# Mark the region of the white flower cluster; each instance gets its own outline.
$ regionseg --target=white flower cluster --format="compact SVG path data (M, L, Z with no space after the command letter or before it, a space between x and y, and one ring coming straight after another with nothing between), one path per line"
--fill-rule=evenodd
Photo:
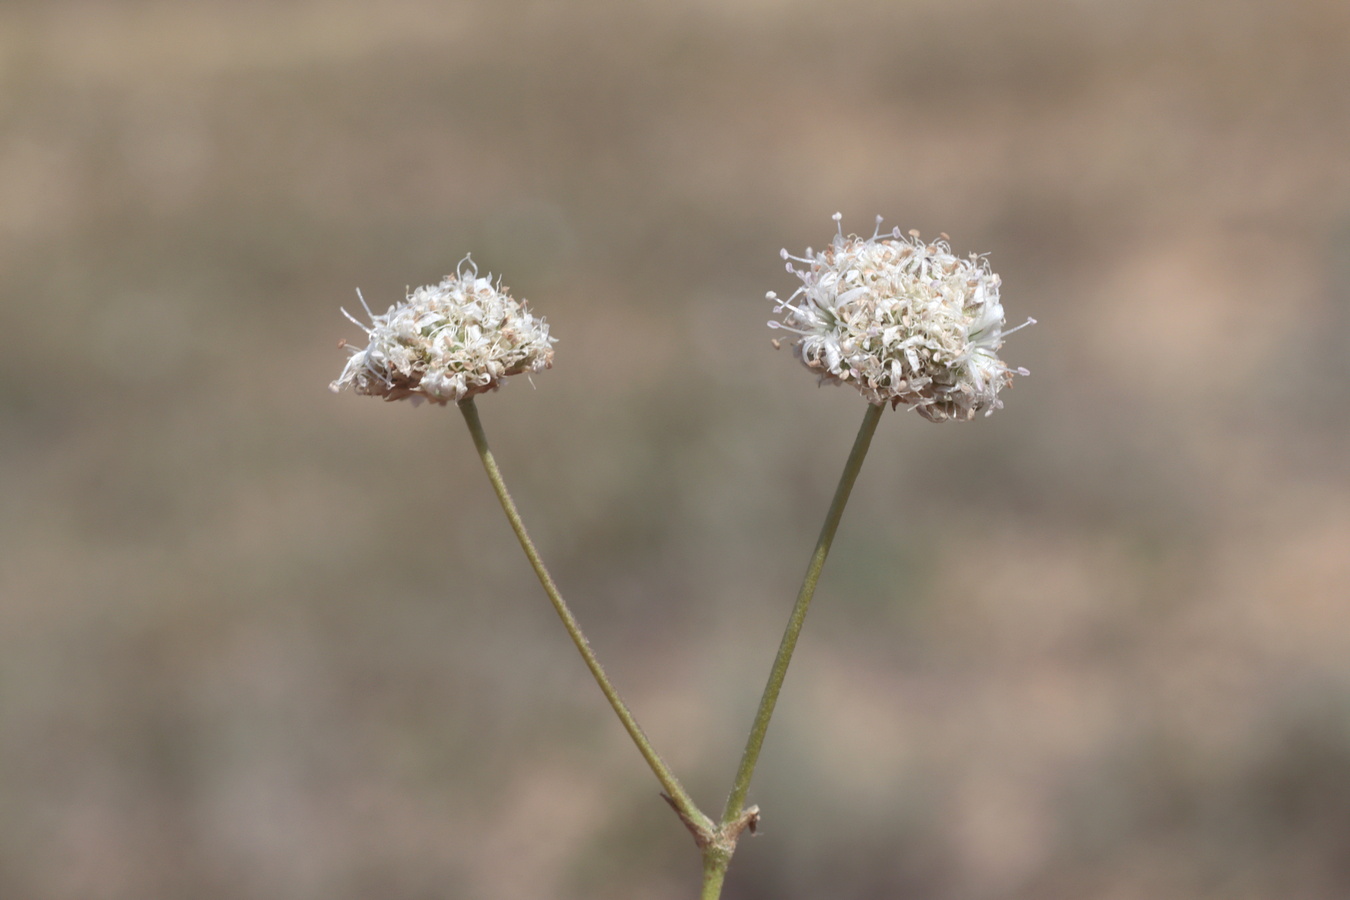
M372 325L367 328L343 309L344 314L367 333L369 340L365 348L354 348L340 377L329 386L335 392L350 387L360 394L383 396L386 400L425 399L442 405L497 388L503 377L552 367L553 351L547 323L531 314L523 302L513 300L499 282L479 276L476 267L467 256L453 276L446 276L439 285L419 287L381 316L366 309Z
M997 392L1011 383L1013 374L1030 374L1024 369L1010 369L997 355L1006 333L999 295L1000 280L983 257L957 258L945 240L926 244L914 230L902 238L898 228L881 237L879 216L872 238L845 237L841 227L829 247L816 254L809 247L804 257L782 256L803 284L786 301L768 293L782 319L768 324L799 335L793 346L795 355L824 382L852 384L871 404L909 405L930 421L967 420L1002 407Z

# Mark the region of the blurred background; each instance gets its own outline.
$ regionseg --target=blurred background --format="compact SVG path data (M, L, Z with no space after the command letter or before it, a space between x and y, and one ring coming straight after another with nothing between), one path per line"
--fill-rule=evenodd
M777 253L827 243L837 209L847 229L870 234L875 216L992 256L1010 324L1037 317L1002 353L1033 372L1004 394L1006 410L966 426L886 415L835 544L750 795L764 810L761 835L741 842L727 898L1288 900L1350 898L1350 6L1341 0L1089 0L392 2L8 0L0 14L0 896L17 900L683 898L696 894L698 854L584 670L512 539L456 411L332 394L358 286L377 312L472 256L548 319L558 340L555 368L478 401L495 451L543 554L638 717L705 810L720 810L779 635L864 406L853 391L820 387L786 352L772 352L764 292L795 287Z

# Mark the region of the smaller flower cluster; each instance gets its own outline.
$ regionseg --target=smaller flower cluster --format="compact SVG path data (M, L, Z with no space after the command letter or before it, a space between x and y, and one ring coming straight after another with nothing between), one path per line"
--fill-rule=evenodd
M997 355L1005 334L1003 310L999 297L1000 280L983 257L956 258L945 240L925 243L914 230L904 238L897 229L882 237L879 216L873 237L844 236L841 226L831 244L818 254L808 248L803 258L781 252L789 270L803 282L787 301L768 293L782 319L768 324L799 335L793 346L795 355L823 381L853 385L872 404L908 405L930 421L967 420L1003 407L997 393L1012 382L1013 374L1030 374L1024 369L1010 369Z
M442 405L497 388L504 377L551 367L554 353L547 323L531 313L523 302L515 301L499 283L478 275L478 269L467 256L453 276L446 276L438 285L420 287L380 316L365 308L372 324L367 328L343 309L344 314L367 333L369 340L365 348L354 348L340 377L329 385L334 393L350 386L356 393L395 399L424 399Z

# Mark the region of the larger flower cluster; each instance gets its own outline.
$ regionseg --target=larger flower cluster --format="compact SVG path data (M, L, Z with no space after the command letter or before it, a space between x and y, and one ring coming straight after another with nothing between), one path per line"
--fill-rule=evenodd
M793 353L823 381L852 385L872 404L908 405L930 421L967 420L1002 407L998 392L1026 369L1011 369L996 355L1004 340L1004 313L999 298L1000 280L983 257L956 258L945 240L924 243L914 231L904 238L898 228L882 237L879 217L873 237L844 236L841 227L829 247L816 254L809 247L804 257L782 256L803 283L786 301L768 293L782 319L768 324L797 334Z
M329 385L334 392L350 387L360 394L383 396L386 400L425 399L442 405L497 388L503 377L552 367L553 351L547 323L529 312L524 303L513 300L501 285L479 275L476 267L467 256L453 276L446 276L439 285L419 287L381 316L366 310L372 325L365 326L343 310L344 314L367 333L369 340L365 348L354 348L340 377Z

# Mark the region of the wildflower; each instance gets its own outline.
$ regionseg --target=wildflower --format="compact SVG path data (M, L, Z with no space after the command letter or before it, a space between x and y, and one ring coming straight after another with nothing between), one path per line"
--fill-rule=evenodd
M1000 281L983 256L955 257L945 239L926 244L915 230L904 238L897 228L882 237L879 218L871 239L838 233L826 250L797 258L782 250L787 266L803 283L786 301L769 292L782 321L769 321L769 326L795 333L794 354L824 382L851 384L872 404L907 405L931 421L967 420L1002 407L998 392L1026 369L1011 369L996 355L1007 332L999 294Z
M352 354L338 379L329 385L334 393L351 386L357 393L383 397L387 400L424 399L442 405L497 388L503 378L524 372L536 372L552 366L553 348L546 321L531 314L526 305L513 299L499 283L478 275L478 269L467 256L453 276L446 276L439 285L419 287L381 316L372 313L361 297L372 326L366 327L344 310L344 314L367 333L370 342L363 348L351 346Z

